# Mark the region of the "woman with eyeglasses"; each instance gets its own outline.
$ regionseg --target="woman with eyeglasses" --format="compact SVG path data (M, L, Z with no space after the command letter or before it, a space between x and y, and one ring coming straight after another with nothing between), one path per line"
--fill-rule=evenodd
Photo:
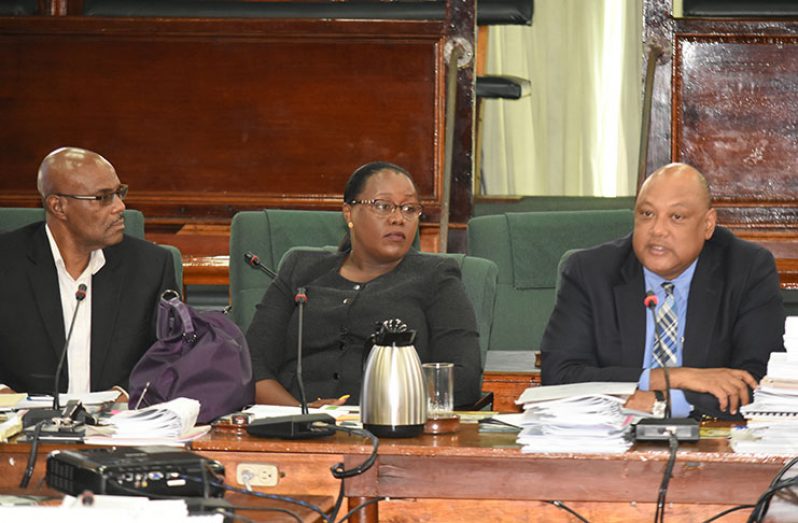
M320 251L291 251L283 261L277 278L267 290L247 333L256 382L256 402L263 404L298 405L300 396L296 377L298 317L295 299L299 287L306 290L303 336L303 379L307 398L313 406L332 403L358 404L367 341L379 322L397 317L418 333L414 344L422 362L455 362L454 400L456 405L472 404L480 397L481 364L475 313L462 285L458 263L448 258L419 252L412 248L422 210L415 186L409 173L399 166L384 162L373 162L356 169L345 186L342 212L349 231L336 252Z

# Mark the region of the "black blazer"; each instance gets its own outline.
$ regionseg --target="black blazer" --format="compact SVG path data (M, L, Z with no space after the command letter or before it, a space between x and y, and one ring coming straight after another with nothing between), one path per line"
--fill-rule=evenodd
M0 235L0 280L3 290L0 294L0 382L20 392L52 393L55 371L66 337L55 263L46 235L43 221ZM91 390L106 390L116 385L126 387L131 369L155 340L155 321L158 300L164 289L177 288L173 263L169 252L149 242L124 235L123 241L103 250L107 262L92 279ZM60 383L62 391L67 391L68 371L66 362Z
M280 266L278 277L267 289L247 333L256 380L276 379L296 398L299 394L296 370L297 333L298 321L294 296L298 287L305 287L308 299L304 314L303 355L303 379L308 399L337 397L348 393L350 405L359 402L366 342L380 321L398 317L416 332L415 345L421 362L454 362L454 400L456 405L468 405L479 399L481 375L479 340L474 309L465 292L459 267L453 259L420 253L411 250L395 269L369 282L356 285L337 274L346 254L338 252L294 251L286 255Z
M630 236L575 253L565 262L556 304L542 339L542 384L556 384L595 381L638 381L643 365L646 313L643 301L646 292L642 266L633 252ZM701 368L723 367L748 370L758 381L764 376L770 352L783 351L784 312L774 260L770 252L759 246L739 239L726 229L717 227L713 237L706 242L700 255L690 287L683 350L683 366ZM696 407L693 413L729 417L719 411L717 401L712 395L685 391L687 400Z

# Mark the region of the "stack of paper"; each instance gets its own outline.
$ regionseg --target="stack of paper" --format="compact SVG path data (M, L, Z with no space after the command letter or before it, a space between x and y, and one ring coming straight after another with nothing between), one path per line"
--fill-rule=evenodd
M184 499L151 499L141 496L123 496L93 495L91 503L84 503L82 498L65 496L60 506L28 506L0 507L0 521L56 521L60 523L106 523L110 521L117 523L150 523L155 522L184 523L221 523L224 519L223 514L211 514L199 516L190 515Z
M631 430L633 417L623 413L623 406L627 397L635 391L637 383L614 383L594 382L577 384L539 387L527 389L516 403L522 404L525 411L520 421L522 429L516 441L523 446L522 451L528 453L623 453L632 445Z
M732 432L731 446L735 452L768 455L798 454L798 351L785 353L771 353L768 365L768 372L754 392L754 401L739 410L747 420L747 429Z
M200 404L197 400L186 398L177 398L171 401L151 406L143 409L124 411L114 415L104 424L98 427L87 427L86 443L97 444L132 445L181 443L197 437L207 432L209 427L194 428L199 412Z

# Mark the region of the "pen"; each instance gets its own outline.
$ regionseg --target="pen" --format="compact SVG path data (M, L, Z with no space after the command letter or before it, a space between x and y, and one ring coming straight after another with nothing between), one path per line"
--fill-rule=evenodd
M489 417L478 420L478 424L493 424L511 427L518 430L522 429L520 427L493 417Z
M348 394L346 394L342 396L336 401L343 402L347 401L350 397L350 395Z
M147 393L148 389L150 385L150 381L146 382L146 383L141 395L138 400L133 410L137 410L142 402L146 393Z

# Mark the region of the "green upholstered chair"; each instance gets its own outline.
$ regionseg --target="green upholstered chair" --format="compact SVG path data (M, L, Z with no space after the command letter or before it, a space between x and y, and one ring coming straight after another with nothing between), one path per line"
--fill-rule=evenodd
M790 289L782 289L781 292L784 304L785 311L787 316L798 316L798 290Z
M38 221L44 221L45 217L44 209L40 208L28 208L0 207L0 233L10 231ZM126 234L139 238L144 238L144 216L140 211L127 209L124 212Z
M563 254L571 249L588 247L623 236L631 231L633 223L632 210L601 210L597 211L579 211L512 213L471 218L468 225L468 254L494 261L499 270L494 319L488 350L537 350L555 301L555 291L558 275L558 265Z
M34 222L43 221L45 216L43 208L17 208L5 207L0 209L0 234L9 231L19 228ZM137 210L126 209L124 212L125 224L125 233L136 238L144 239L145 235L144 218L143 214ZM175 270L176 280L179 288L182 289L182 256L180 252L176 247L168 245L159 245L171 252Z
M483 197L475 198L473 216L497 215L512 212L572 211L606 210L625 209L634 209L635 196L611 197L579 196L524 196L515 198L497 197Z
M233 319L245 332L251 322L255 309L271 280L267 275L248 266L243 258L248 250L259 256L263 264L274 270L278 268L280 259L292 248L322 248L335 249L346 231L341 214L337 212L314 211L266 210L241 212L234 216L231 227L230 246L230 290ZM493 309L498 271L494 262L460 254L444 254L455 258L460 265L466 291L475 308L484 364L493 317Z
M258 256L262 264L272 270L276 271L279 263L285 253L292 248L301 246L314 247L335 246L340 242L347 230L341 213L333 211L266 210L260 211L246 211L237 213L233 218L231 225L229 256L229 278L232 319L246 332L254 314L255 306L261 299L271 280L267 275L248 266L244 259L244 253L251 252Z

